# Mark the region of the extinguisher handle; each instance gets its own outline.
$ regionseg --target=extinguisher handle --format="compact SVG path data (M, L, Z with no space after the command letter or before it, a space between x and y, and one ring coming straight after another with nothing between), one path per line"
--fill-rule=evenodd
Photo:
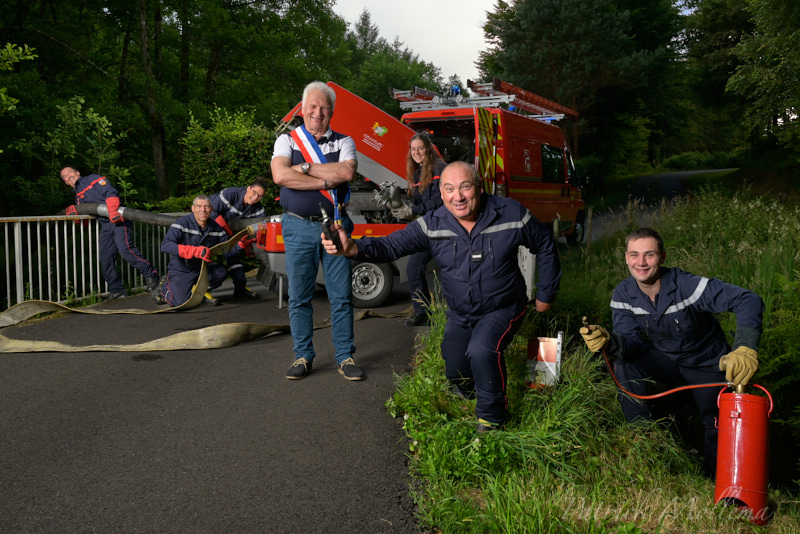
M774 406L774 402L772 397L770 393L767 389L760 385L756 384L749 384L749 386L757 388L763 391L766 395L769 400L770 405L769 410L767 416L771 415ZM722 394L724 393L726 388L722 388L718 394L717 405L719 407ZM730 383L727 387L731 387Z
M769 391L765 388L760 385L756 384L751 384L752 386L762 390L766 395L768 398L770 403L770 407L768 412L768 416L772 413L774 404L773 399Z

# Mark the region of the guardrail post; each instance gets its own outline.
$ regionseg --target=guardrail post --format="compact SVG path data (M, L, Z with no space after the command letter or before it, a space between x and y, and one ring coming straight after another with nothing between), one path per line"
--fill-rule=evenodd
M587 254L591 253L590 252L592 237L592 228L593 208L590 204L587 209L586 224L586 233L585 237L586 243L585 249Z
M15 273L16 275L15 286L17 298L16 304L24 301L24 283L23 262L16 258L15 261ZM22 231L21 222L18 221L14 223L14 234L15 250L18 255L22 248Z

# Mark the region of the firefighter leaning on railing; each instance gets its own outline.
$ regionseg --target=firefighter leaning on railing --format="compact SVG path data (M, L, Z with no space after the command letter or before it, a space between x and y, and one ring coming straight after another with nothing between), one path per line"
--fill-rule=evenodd
M609 357L616 357L614 372L620 384L635 395L645 395L648 379L668 382L683 381L690 385L726 382L736 385L746 385L758 368L758 347L762 330L763 301L755 293L714 278L706 278L663 265L666 256L662 237L652 228L640 228L626 237L626 262L631 275L617 286L611 300L613 332L596 325L581 328L580 332L592 352L604 350ZM705 451L704 470L709 476L715 473L717 450L717 429L715 425L719 388L693 389L694 398L700 412L705 432ZM619 398L623 412L628 422L652 418L648 406L620 392ZM719 322L713 314L732 311L737 317L737 329L732 352Z
M132 239L132 222L124 220L119 211L121 205L118 193L106 177L95 174L83 176L73 167L64 167L59 173L65 184L73 188L76 193L76 204L92 203L105 204L108 210L108 217L98 216L97 220L100 227L99 240L99 257L103 276L109 286L108 300L127 296L127 292L116 266L116 257L121 254L123 259L139 271L145 279L148 291L155 289L158 282L158 273L151 264L134 245ZM66 210L66 215L77 215L76 205L71 205Z

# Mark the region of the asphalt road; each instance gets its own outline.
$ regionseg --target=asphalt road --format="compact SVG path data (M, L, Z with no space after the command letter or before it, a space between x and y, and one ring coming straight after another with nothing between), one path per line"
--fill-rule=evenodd
M389 415L384 404L394 391L397 374L407 373L419 328L405 328L401 318L370 318L356 323L356 362L367 372L365 381L351 382L338 375L328 329L316 330L314 372L304 380L288 381L284 375L293 360L290 335L272 336L227 349L141 353L39 353L0 355L0 533L112 532L117 533L419 533L409 489L405 439L400 422ZM143 316L118 315L94 316L75 314L2 330L3 335L18 339L49 339L83 346L96 343L138 343L183 331L221 323L244 322L288 325L288 309L277 309L277 296L252 283L264 296L258 301L224 301L218 308L202 306L186 312ZM156 309L146 294L102 305L106 307ZM382 312L402 312L410 306L406 286L400 286ZM320 291L315 300L315 323L329 318L326 296ZM225 285L219 293L231 295Z

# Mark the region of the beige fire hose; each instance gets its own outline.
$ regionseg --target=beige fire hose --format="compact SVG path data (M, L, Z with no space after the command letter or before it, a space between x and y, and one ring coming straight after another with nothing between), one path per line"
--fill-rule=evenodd
M138 344L128 345L93 345L78 347L51 341L27 340L16 340L0 335L0 353L65 352L130 352L153 351L192 350L223 348L254 340L275 333L290 333L289 325L267 325L251 323L227 323L185 332ZM99 310L88 307L75 309L54 302L37 300L26 301L13 306L0 314L0 328L14 325L40 314L54 312L69 312L98 315L127 314L145 315L186 310L201 304L208 286L208 273L204 262L197 283L189 299L179 306L156 310L122 309L110 310ZM211 248L211 256L228 252L240 241L243 236L252 231L247 228L234 235L231 239ZM409 310L398 313L382 314L369 310L359 310L354 317L356 321L369 317L379 317L386 318L408 316ZM330 327L330 319L314 326L315 329Z

